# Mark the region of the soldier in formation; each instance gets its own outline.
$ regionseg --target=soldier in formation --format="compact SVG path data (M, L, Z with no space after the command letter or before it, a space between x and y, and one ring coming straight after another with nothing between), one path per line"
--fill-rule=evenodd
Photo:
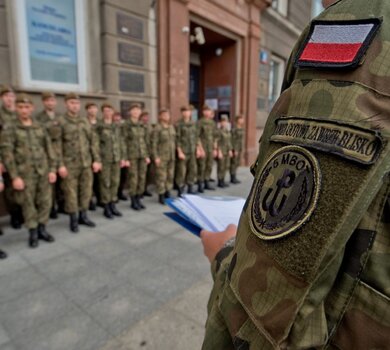
M228 187L228 185L225 181L226 172L227 172L230 166L230 160L233 154L232 150L231 133L229 129L229 124L227 116L222 116L220 122L220 128L218 129L217 136L218 153L217 156L217 167L218 187L223 188Z
M145 110L141 113L140 119L141 123L145 126L146 130L146 132L145 139L149 154L151 154L152 150L151 136L152 136L153 127L150 122L150 115L149 111ZM152 162L150 162L147 166L146 178L145 185L145 190L142 196L151 197L152 193L148 190L148 183L152 178Z
M237 177L237 170L240 165L242 156L243 145L245 129L244 131L244 118L241 114L235 118L235 124L231 132L232 146L232 150L233 152L230 165L230 182L233 184L239 184L240 182Z

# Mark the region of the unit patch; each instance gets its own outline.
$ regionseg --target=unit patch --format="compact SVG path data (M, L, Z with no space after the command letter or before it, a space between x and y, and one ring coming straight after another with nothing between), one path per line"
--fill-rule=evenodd
M301 67L324 68L356 68L361 61L378 30L381 24L381 20L377 18L372 19L337 21L313 21L308 36L298 54L295 61L295 67Z
M320 193L321 177L319 165L317 160L312 153L301 147L295 146L286 146L272 154L263 168L257 180L253 194L250 217L250 224L253 231L259 238L266 240L271 240L280 238L289 235L306 223L309 219L316 207Z
M379 132L329 120L313 119L306 119L295 117L289 117L285 118L280 118L276 120L276 126L270 141L303 146L331 153L350 160L366 165L373 164L380 154L383 147L382 139Z

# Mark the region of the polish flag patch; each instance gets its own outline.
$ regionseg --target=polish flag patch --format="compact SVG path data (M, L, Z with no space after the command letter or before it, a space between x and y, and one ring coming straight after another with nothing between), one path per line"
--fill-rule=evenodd
M309 34L297 56L295 64L296 67L327 68L355 68L358 66L378 31L381 24L381 20L377 18L372 19L343 21L314 21L312 22Z

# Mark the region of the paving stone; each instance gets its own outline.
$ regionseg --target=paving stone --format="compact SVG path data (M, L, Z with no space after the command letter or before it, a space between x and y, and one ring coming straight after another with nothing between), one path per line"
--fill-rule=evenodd
M10 338L9 338L7 333L1 325L0 326L0 350L2 346L4 346L10 342Z
M20 255L13 251L7 250L8 255L7 259L3 260L0 261L0 276L5 275L3 274L15 273L29 266L29 263ZM18 275L15 275L15 279L16 277ZM4 249L4 247L1 248Z
M132 247L136 248L139 247L146 245L153 244L153 242L160 238L160 236L154 233L150 232L144 228L140 227L134 231L131 231L123 233L114 237L123 243L126 243Z
M20 255L24 258L29 262L34 264L39 262L58 257L59 256L72 251L72 248L59 242L50 243L50 244L40 241L40 246L36 249L25 249L20 252Z

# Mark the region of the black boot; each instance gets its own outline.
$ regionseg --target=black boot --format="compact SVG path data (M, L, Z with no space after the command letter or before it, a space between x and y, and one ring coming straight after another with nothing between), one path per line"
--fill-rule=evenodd
M55 241L54 237L49 233L46 230L46 226L43 224L39 224L38 227L38 238L41 240L45 241L49 243L51 243Z
M78 221L76 213L72 213L71 215L70 213L70 231L74 233L78 233L79 232L79 228Z
M198 181L198 192L200 193L204 193L204 189L203 184L201 181Z
M152 197L153 196L151 192L146 189L143 194L143 196L150 197Z
M132 209L137 211L141 209L138 203L136 196L131 196L131 203L130 208L132 208Z
M7 257L7 255L4 251L0 250L0 260L8 258Z
M86 211L81 211L79 214L79 224L84 225L90 227L94 227L97 225L89 219L87 215Z
M216 185L220 188L224 188L226 186L223 185L223 181L219 179L218 180L218 185Z
M203 187L207 190L211 190L213 191L216 189L210 185L209 181L206 180L204 183L205 186Z
M116 207L115 203L114 202L110 202L112 203L109 203L110 209L113 215L116 216L121 217L122 215L123 214L119 211L118 210Z
M160 204L165 205L165 198L164 194L159 194L159 200L158 200Z
M141 196L139 195L137 195L136 198L138 206L140 209L146 209L146 208L142 202L141 201Z
M238 180L236 176L237 175L231 174L231 181L229 181L233 184L238 184L242 182Z
M56 206L53 205L50 212L50 218L52 219L56 219L58 218L58 214Z
M22 225L19 214L15 211L11 212L10 213L10 223L12 228L15 229L21 229Z
M96 211L96 201L93 199L92 198L89 204L89 210L92 211Z
M115 218L114 217L109 204L105 204L104 206L104 210L103 214L106 218L111 219Z
M170 191L166 191L164 194L164 196L166 199L171 198L171 196Z
M187 193L190 194L197 194L196 190L194 190L194 188L192 184L191 184L187 186L189 187L188 188Z
M38 237L38 231L35 227L34 229L29 229L29 247L32 248L37 248L39 244Z
M184 186L178 186L178 197L182 198L181 197L183 196L184 190Z

